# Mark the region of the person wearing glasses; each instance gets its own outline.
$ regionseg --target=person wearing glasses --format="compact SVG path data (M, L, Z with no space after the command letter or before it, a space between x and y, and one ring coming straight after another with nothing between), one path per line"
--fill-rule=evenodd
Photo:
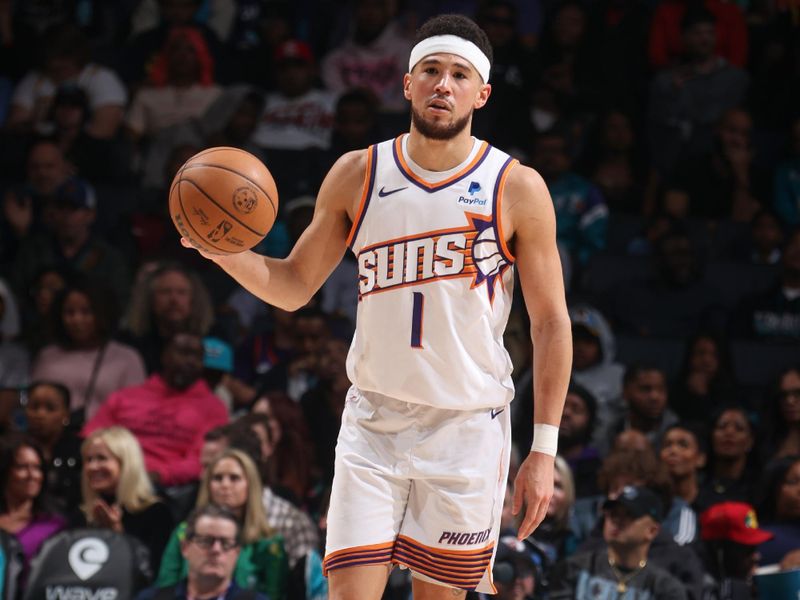
M181 542L181 553L188 567L187 576L176 584L164 587L151 587L144 590L137 596L137 600L177 600L182 599L203 600L207 599L222 600L269 600L267 596L252 590L242 590L233 579L234 569L239 557L241 546L241 526L235 515L227 509L213 504L207 504L196 509L191 513L187 521L186 536Z

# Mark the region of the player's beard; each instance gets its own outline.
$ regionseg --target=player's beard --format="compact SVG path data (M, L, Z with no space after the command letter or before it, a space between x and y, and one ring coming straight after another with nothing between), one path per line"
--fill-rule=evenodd
M426 120L422 114L412 107L411 112L412 118L412 122L415 128L423 137L434 140L446 141L452 139L462 132L471 121L472 111L463 117L448 124L440 124Z

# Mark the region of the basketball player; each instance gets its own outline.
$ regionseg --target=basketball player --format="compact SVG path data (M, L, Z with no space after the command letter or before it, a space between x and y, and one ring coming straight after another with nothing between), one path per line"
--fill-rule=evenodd
M552 493L556 440L571 364L571 334L556 243L554 209L545 184L537 173L470 135L472 114L489 100L491 47L483 31L466 17L444 14L422 25L403 82L405 97L411 102L412 122L409 134L340 157L320 188L313 220L287 259L279 260L249 252L228 256L207 256L262 300L290 311L303 307L320 287L349 247L357 255L359 269L357 329L346 364L351 382L338 441L328 525L325 565L332 600L376 600L381 597L392 563L411 569L416 599L464 598L467 590L493 593L491 571L508 470L510 448L508 404L513 397L512 366L501 339L511 306L514 264L517 269L531 319L535 349L535 436L532 450L522 464L515 482L514 511L527 505L518 536L525 539L543 519Z

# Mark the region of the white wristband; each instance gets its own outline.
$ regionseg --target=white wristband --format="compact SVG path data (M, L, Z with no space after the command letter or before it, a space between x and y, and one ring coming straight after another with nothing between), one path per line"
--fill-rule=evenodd
M533 431L533 443L531 448L531 452L539 452L554 457L557 453L558 437L559 427L547 424L534 424Z

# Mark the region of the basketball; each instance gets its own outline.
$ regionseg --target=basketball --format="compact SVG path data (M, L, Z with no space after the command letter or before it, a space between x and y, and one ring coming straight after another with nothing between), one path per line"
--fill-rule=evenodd
M266 166L256 157L245 151L230 147L214 147L194 155L179 169L172 182L169 194L169 208L171 217L179 233L195 247L211 254L222 255L234 254L253 248L268 234L276 218L278 207L278 196L275 181Z

